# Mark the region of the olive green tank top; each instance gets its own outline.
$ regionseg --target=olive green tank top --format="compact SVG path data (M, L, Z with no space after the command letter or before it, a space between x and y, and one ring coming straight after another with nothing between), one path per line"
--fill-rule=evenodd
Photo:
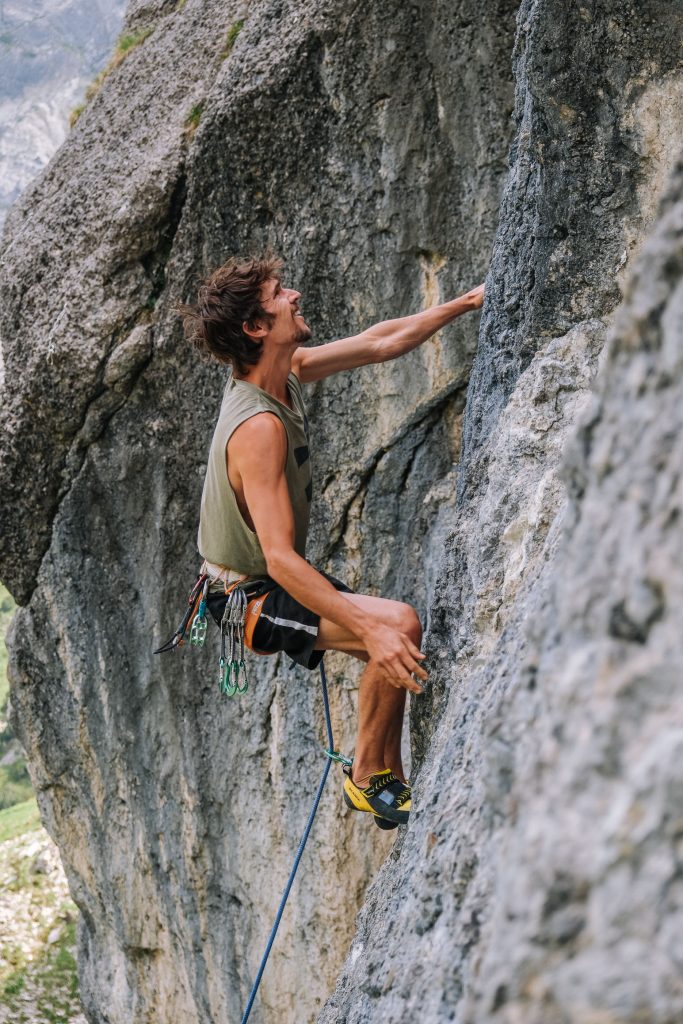
M205 560L251 576L265 575L267 571L266 561L257 536L244 521L227 474L227 444L234 431L246 420L259 413L266 412L274 413L281 420L287 433L288 447L285 474L294 516L295 532L294 548L304 558L312 493L312 482L307 422L300 381L290 372L288 379L288 390L292 408L280 402L264 390L246 381L236 379L230 374L225 389L220 412L210 448L201 504L198 544L200 554Z

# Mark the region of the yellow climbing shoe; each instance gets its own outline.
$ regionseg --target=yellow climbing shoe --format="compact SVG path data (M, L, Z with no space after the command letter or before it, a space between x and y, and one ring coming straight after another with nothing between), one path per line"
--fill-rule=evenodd
M343 794L346 805L353 809L372 813L380 827L387 828L408 822L411 805L411 789L409 785L400 781L388 768L371 776L364 789L356 785L351 778L351 768L344 766L344 772L346 776L343 788Z

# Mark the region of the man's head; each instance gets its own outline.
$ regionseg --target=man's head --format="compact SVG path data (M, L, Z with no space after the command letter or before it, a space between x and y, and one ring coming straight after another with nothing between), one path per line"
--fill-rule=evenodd
M223 363L231 364L236 373L244 374L260 360L264 345L297 345L309 340L311 333L299 311L298 304L300 293L282 286L280 279L282 261L269 252L262 256L245 259L232 258L216 270L199 286L197 306L176 304L176 311L182 316L187 337L196 348Z

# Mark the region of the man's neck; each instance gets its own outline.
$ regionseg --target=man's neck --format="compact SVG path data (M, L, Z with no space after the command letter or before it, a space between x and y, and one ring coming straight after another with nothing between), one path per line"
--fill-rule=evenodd
M258 364L249 368L247 373L233 376L256 386L265 391L281 403L291 407L291 403L287 387L288 378L291 371L293 351L280 349L273 352L263 352Z

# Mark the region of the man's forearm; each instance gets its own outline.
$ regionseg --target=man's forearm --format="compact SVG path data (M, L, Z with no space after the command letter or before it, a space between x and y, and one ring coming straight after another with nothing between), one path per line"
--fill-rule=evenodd
M378 361L386 361L396 358L421 345L440 330L461 315L481 307L478 289L474 289L460 297L409 316L381 322L368 329L365 333L366 338L378 341Z
M282 553L272 554L267 559L269 575L291 596L305 607L319 615L350 631L362 641L363 637L370 625L367 616L355 605L343 597L329 581L294 551L290 550Z

